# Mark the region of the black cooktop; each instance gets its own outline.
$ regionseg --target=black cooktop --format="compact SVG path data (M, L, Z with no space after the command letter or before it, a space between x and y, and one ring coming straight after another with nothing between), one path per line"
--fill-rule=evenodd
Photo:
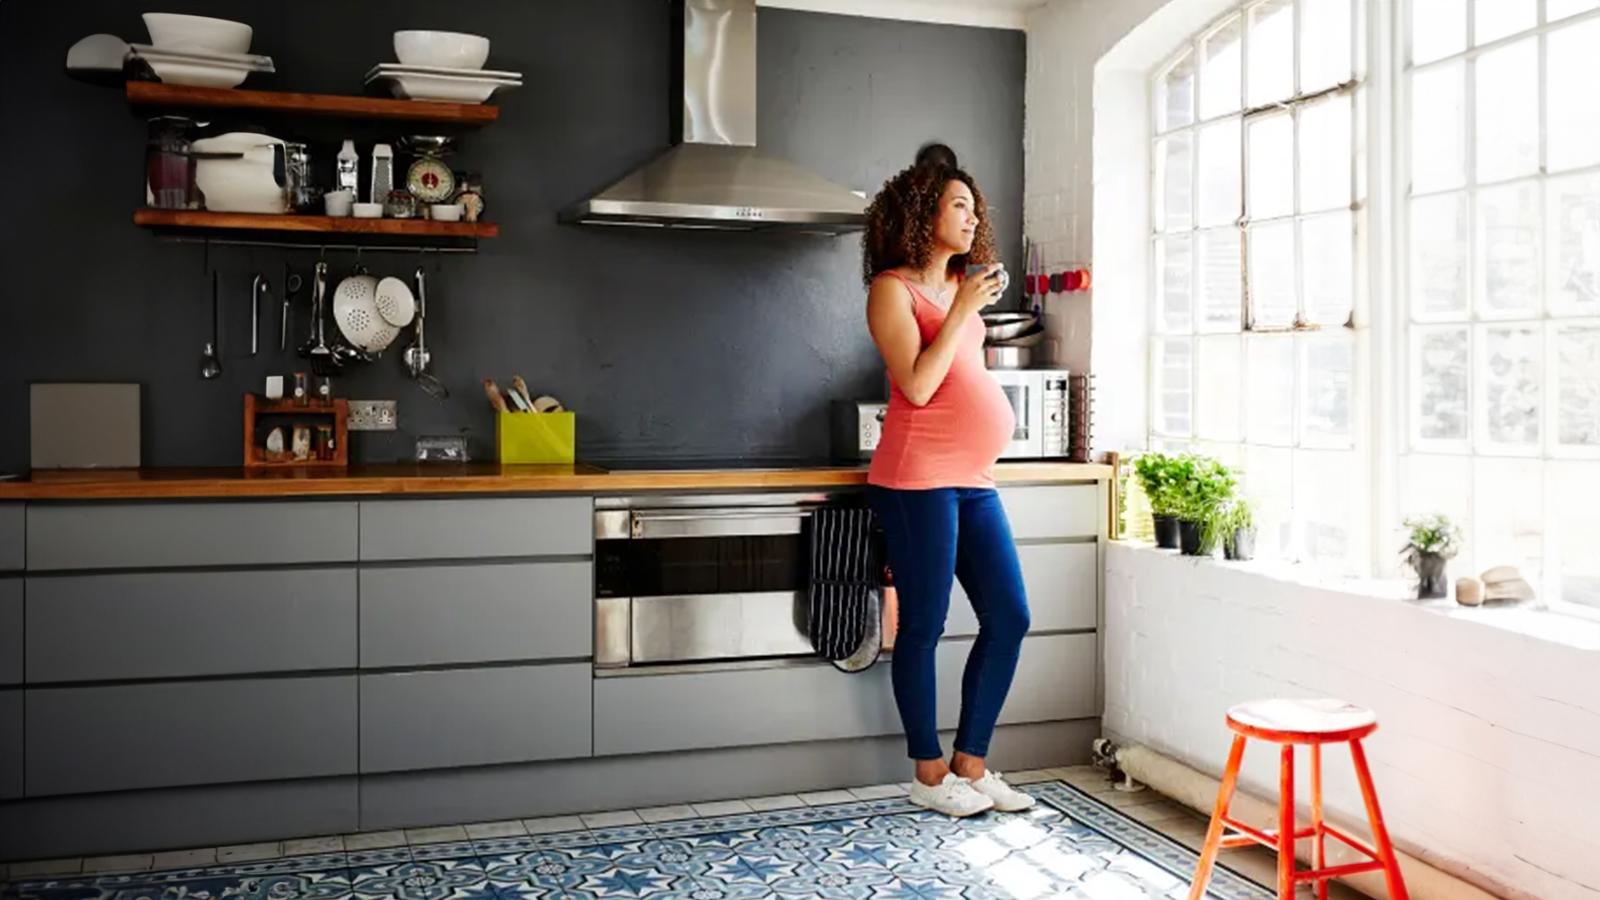
M686 471L740 469L804 469L827 468L859 468L865 463L835 460L825 457L738 457L716 458L655 458L588 459L593 465L612 471Z

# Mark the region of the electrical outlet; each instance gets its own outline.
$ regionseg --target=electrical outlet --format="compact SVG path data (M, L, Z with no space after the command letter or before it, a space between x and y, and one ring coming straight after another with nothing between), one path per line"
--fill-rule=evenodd
M398 428L397 400L350 400L348 426L349 431L392 431Z

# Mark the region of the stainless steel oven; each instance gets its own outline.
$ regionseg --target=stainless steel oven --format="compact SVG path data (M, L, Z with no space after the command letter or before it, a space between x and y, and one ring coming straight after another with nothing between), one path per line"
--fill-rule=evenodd
M595 665L597 669L777 659L812 656L806 618L810 568L810 517L819 505L859 501L859 492L782 494L601 497L595 501Z

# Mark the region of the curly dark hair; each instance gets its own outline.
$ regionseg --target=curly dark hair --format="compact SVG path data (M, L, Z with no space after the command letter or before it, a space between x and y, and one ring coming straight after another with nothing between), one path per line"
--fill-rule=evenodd
M968 253L954 255L949 262L949 272L962 273L968 264L989 264L997 261L994 239L988 216L985 198L971 175L959 167L955 153L946 145L935 143L924 146L918 153L915 163L887 180L868 208L866 229L863 235L863 281L868 284L880 273L903 264L921 270L931 262L934 243L934 233L942 194L949 181L958 180L967 185L973 195L978 222L972 248Z

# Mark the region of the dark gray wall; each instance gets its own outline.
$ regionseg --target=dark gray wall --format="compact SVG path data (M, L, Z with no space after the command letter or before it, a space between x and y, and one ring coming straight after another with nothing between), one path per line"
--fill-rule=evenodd
M400 399L402 432L356 436L356 458L379 462L408 454L414 434L465 432L480 459L491 455L493 424L477 380L521 372L535 391L553 393L578 412L581 456L825 455L829 399L879 395L882 371L863 324L858 238L713 234L556 225L555 210L620 176L668 144L670 13L665 0L587 0L577 3L297 0L273 4L171 0L159 8L244 20L256 26L253 51L273 55L279 73L245 85L354 94L367 67L392 57L389 33L400 26L466 30L492 36L491 67L525 71L526 86L501 96L501 121L470 137L452 164L484 172L489 214L504 236L482 243L479 255L431 261L430 343L453 398L434 402L401 375L397 352L335 383L339 396ZM276 316L263 316L263 354L248 357L248 284L257 269L277 283L285 259L308 273L316 252L212 247L209 259L223 277L224 377L213 383L198 378L200 348L209 332L209 281L203 247L159 240L129 221L141 202L144 125L114 89L80 83L62 73L66 47L96 30L145 41L138 6L116 0L0 1L0 169L12 176L0 235L6 252L0 302L0 471L27 467L27 381L132 380L144 385L144 460L147 465L238 465L242 396L269 375L305 367L293 354L276 351ZM760 14L759 125L761 146L853 188L874 191L930 137L949 141L986 189L1009 265L1020 266L1024 38L1021 33L762 9ZM375 274L409 274L417 259L389 253L365 257ZM349 271L353 256L329 254L336 275Z

